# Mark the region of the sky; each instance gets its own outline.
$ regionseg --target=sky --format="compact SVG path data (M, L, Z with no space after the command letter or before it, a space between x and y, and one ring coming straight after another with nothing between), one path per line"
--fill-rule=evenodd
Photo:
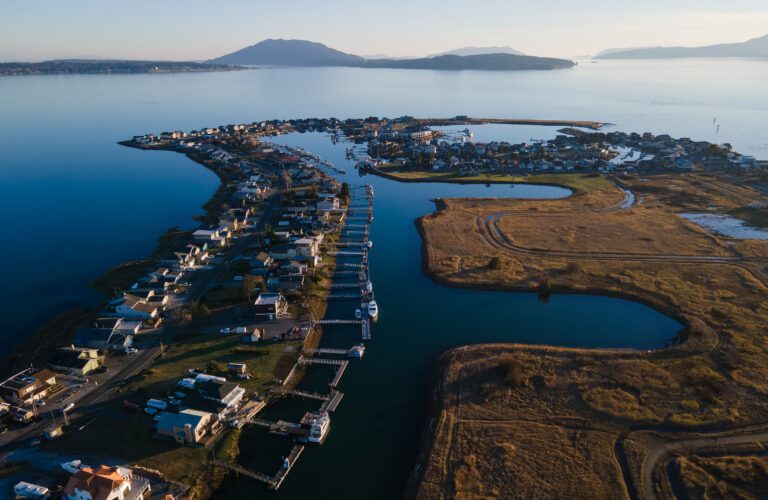
M340 50L360 55L421 56L467 46L510 46L531 55L562 57L592 55L610 47L691 46L740 41L768 34L768 0L389 0L382 2L359 0L150 0L113 1L107 0L0 0L0 62L75 57L170 60L203 60L219 56L268 38L297 38L321 42Z

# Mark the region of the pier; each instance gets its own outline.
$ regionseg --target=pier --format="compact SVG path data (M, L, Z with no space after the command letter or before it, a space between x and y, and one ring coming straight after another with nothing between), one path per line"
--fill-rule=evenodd
M360 299L361 295L361 294L357 293L359 294L329 294L326 299L333 300L349 300Z
M211 464L225 469L234 474L246 476L266 484L271 490L275 490L279 489L285 479L295 463L304 450L304 445L295 445L288 456L285 461L285 465L278 470L272 477L265 474L253 471L236 464L218 460L212 460Z
M312 323L314 325L359 325L365 323L365 320L359 319L361 320L355 319L325 319L323 320L319 320ZM318 349L314 351L319 351Z

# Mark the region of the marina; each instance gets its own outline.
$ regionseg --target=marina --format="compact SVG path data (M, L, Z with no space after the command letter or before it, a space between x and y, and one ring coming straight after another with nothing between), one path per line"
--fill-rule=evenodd
M271 476L240 465L219 461L214 463L239 476L243 476L264 483L271 490L278 490L301 455L305 444L318 444L324 441L330 429L330 413L336 411L345 395L337 389L352 359L362 360L367 347L361 343L348 348L326 347L304 347L293 371L313 369L333 369L333 374L327 384L331 391L326 393L294 387L276 390L271 393L280 400L287 397L310 401L321 401L318 411L307 411L299 422L281 419L273 420L257 416L258 411L250 411L237 427L252 425L268 429L270 434L293 439L296 444L278 472ZM371 321L378 314L372 292L373 285L369 278L369 263L368 254L373 245L369 238L371 222L373 218L373 188L369 186L352 186L350 190L350 205L345 214L356 214L346 218L346 222L354 220L359 222L339 227L340 241L323 243L325 255L338 259L332 280L324 299L328 301L359 301L359 308L348 308L351 317L327 317L311 320L310 328L322 328L323 340L335 336L329 333L329 329L355 327L360 327L360 338L363 343L371 339ZM322 161L299 148L284 148L292 153L305 158L312 158L316 167L336 171L330 162Z

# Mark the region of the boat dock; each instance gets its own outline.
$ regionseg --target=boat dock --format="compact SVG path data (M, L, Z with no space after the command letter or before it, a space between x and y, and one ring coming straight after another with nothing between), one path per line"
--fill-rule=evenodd
M355 319L323 319L325 320L320 320L312 322L312 325L357 325L365 323L365 320L359 319L361 320Z
M267 404L266 400L249 402L237 416L241 425L255 425L267 429L269 433L288 437L294 440L294 446L280 469L272 475L254 471L235 463L217 460L210 462L216 466L221 467L233 474L245 476L266 484L270 490L278 490L305 449L302 441L316 441L316 430L320 415L327 426L329 413L337 409L344 396L337 388L352 359L360 359L364 356L365 345L361 343L350 348L305 348L297 360L294 369L305 366L331 367L336 371L328 384L331 390L326 394L297 389L274 388L270 393L277 398L288 396L322 402L319 411L307 413L300 423L279 420L275 421L259 418L259 413ZM360 257L354 263L339 262L333 278L350 277L344 282L332 282L326 300L354 300L361 303L362 319L322 319L311 322L311 326L360 326L362 341L370 340L372 323L364 304L373 297L368 264L368 253L372 245L369 239L370 227L373 217L373 188L367 185L353 187L357 201L346 210L339 210L343 220L335 229L344 241L324 243L323 250L327 255L343 257ZM330 169L335 167L317 159L319 163ZM323 431L323 438L327 430L326 426Z
M272 476L250 470L239 465L223 461L217 460L210 461L213 465L223 468L234 474L246 476L266 484L270 490L275 490L279 489L285 479L295 463L304 450L304 445L295 445L292 449L289 455L285 460L284 465Z

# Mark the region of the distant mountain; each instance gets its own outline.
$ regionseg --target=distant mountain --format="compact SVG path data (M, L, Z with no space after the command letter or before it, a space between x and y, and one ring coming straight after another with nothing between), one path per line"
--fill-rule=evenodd
M448 55L426 58L399 60L384 59L380 60L368 60L358 66L373 68L418 69L448 70L545 70L567 68L573 67L575 63L569 60L516 55L510 54L481 54L483 55L462 56Z
M244 65L295 66L344 66L364 62L363 58L336 50L319 43L302 40L269 39L209 61L210 63Z
M737 43L720 44L701 47L661 47L630 49L612 49L598 54L595 58L604 59L643 59L666 58L689 58L712 57L768 57L768 35L762 37L749 40L745 42Z
M525 54L510 47L506 46L492 46L490 47L466 47L427 56L428 58L432 58L446 55L467 56L491 54L502 54L525 55Z
M380 59L368 59L338 51L319 43L299 40L267 40L210 61L210 63L241 65L308 66L337 66L371 68L425 69L446 70L532 70L554 69L572 67L574 63L568 60L499 53L461 56L455 55L446 55L425 58L403 59L384 58Z

